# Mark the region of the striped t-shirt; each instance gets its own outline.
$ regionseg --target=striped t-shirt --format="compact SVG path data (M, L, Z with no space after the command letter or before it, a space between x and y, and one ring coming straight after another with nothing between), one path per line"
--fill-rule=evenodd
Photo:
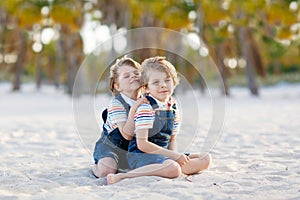
M149 129L153 128L153 125L155 117L155 111L150 104L141 104L138 108L134 116L135 126L135 130L145 129ZM175 117L173 127L172 134L178 134L180 129L180 119L178 111L178 109L175 109ZM162 102L160 102L158 103L159 107L158 110L160 109L164 109L165 106L162 106ZM159 101L157 100L156 100L157 102Z
M104 125L105 128L108 132L109 133L115 129L118 128L117 123L124 122L126 122L128 117L125 108L120 101L115 98L109 102L109 104L107 110L108 111L106 123ZM121 95L126 103L127 103L131 106L135 101L133 100L121 93Z

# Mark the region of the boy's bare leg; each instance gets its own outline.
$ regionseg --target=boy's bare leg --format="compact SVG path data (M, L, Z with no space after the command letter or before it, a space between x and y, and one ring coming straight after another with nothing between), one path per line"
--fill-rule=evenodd
M138 177L143 176L158 176L168 178L175 178L180 176L181 172L180 165L176 162L170 159L167 160L161 164L152 164L141 167L133 170L126 173L111 174L107 175L107 182L108 184L112 184L121 181L122 179Z
M193 154L189 155L190 159L186 164L181 167L182 173L189 175L198 173L203 170L207 169L211 163L211 159L212 161L210 154L206 153L207 154Z
M107 176L109 174L113 174L117 172L117 164L114 159L109 157L105 157L105 158L100 159L96 165L95 163L92 169L94 174L94 175L100 178Z

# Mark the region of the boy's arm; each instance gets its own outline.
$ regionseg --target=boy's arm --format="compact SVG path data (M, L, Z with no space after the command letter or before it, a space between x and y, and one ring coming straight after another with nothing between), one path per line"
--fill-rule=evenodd
M148 129L138 129L140 130L136 130L137 144L138 148L142 151L146 153L153 154L158 154L163 155L170 158L175 161L179 163L181 166L188 162L189 158L189 157L183 154L178 153L174 151L161 147L153 143L148 141Z
M127 140L131 140L132 138L131 134L127 134L127 133L123 131L124 127L124 124L125 126L126 122L120 122L118 123L117 124L117 125L122 136ZM127 120L128 122L128 119Z
M138 107L142 104L147 103L149 103L148 102L147 98L143 97L138 100L137 101L130 109L129 114L128 112L128 117L126 121L127 122L122 122L117 124L120 131L122 135L125 139L130 140L133 138L135 128L134 121L134 116Z
M177 151L177 148L176 135L174 134L171 135L170 143L168 147L169 150L173 151Z

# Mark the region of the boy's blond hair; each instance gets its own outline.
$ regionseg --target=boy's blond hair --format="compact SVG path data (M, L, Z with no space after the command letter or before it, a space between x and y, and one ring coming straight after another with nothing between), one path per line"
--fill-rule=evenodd
M142 69L142 76L141 74L142 85L146 86L147 87L149 80L149 72L152 70L157 70L165 73L172 78L175 87L176 86L177 86L179 82L179 78L177 75L176 69L175 68L170 62L166 60L166 57L158 56L154 56L156 57L151 57L144 60L141 65Z
M117 81L119 76L118 70L123 66L129 66L133 67L137 69L141 72L141 65L137 62L131 58L130 58L125 55L125 56L119 59L117 59L115 63L111 66L110 70L110 74L109 78L110 82L110 89L114 96L116 96L119 94L119 90L118 92L114 87L114 84L118 82Z

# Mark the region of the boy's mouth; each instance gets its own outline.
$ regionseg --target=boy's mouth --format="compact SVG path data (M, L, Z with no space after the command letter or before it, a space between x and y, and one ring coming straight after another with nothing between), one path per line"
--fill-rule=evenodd
M138 80L132 80L130 83L130 84L135 83L140 83L140 81Z
M165 91L161 91L158 93L164 93L162 94L167 93L168 93L168 90L163 90Z

